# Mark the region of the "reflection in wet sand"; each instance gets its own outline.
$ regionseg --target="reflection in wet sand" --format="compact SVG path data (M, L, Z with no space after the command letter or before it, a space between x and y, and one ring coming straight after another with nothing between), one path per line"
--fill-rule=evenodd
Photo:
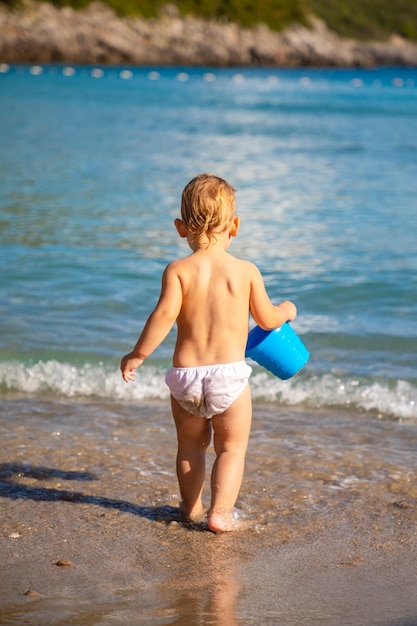
M186 537L181 546L180 551L175 554L176 562L181 565L182 575L176 572L167 583L167 588L171 588L175 595L173 608L180 617L177 623L190 624L197 616L201 616L205 623L215 626L238 626L242 623L238 618L236 612L236 602L240 588L237 565L232 552L235 539L230 540L227 536L208 538L207 533L196 541L191 537ZM177 591L179 580L185 585L182 593L178 595Z

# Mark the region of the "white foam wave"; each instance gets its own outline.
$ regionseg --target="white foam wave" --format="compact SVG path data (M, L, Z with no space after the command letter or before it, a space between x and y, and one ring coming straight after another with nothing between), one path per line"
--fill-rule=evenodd
M127 385L122 379L119 371L103 364L86 364L78 366L53 360L40 361L32 365L27 365L17 362L0 364L0 386L8 390L32 394L51 393L69 398L80 397L98 397L107 399L132 400L141 400L161 398L168 398L169 394L164 381L164 373L159 368L147 366L141 369L136 382Z
M305 377L301 374L287 381L282 381L264 372L255 371L251 378L253 400L274 404L293 405L316 407L349 407L417 423L417 387L410 382L401 380L394 381L369 379L355 379L351 377L339 377L329 373L316 376ZM95 364L88 363L78 366L49 359L29 365L17 361L0 363L0 392L12 391L27 394L51 394L68 398L91 397L124 401L143 401L157 399L168 400L169 393L164 381L165 368L147 365L138 370L135 383L125 384L121 378L120 372L112 366L101 363Z
M254 374L251 380L252 393L254 400L277 401L287 405L304 405L318 407L335 407L340 406L349 407L376 412L382 416L390 416L417 422L417 388L407 381L399 380L393 382L387 381L361 380L350 377L343 378L328 374L306 378L299 376L287 381L272 379L265 373Z

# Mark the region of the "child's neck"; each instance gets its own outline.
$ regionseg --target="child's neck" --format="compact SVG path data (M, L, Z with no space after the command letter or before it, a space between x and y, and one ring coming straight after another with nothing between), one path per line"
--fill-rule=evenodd
M207 237L203 237L199 239L195 239L188 242L190 247L193 252L203 251L216 253L219 252L225 252L230 245L231 239L228 233L222 233L220 234L216 234L210 239Z

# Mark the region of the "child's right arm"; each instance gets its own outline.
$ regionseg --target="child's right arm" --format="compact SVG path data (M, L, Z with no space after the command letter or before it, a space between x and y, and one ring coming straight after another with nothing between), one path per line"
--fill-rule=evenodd
M294 320L297 314L296 306L291 301L284 301L277 305L272 303L267 293L262 276L259 270L255 265L251 265L252 270L251 274L250 311L256 324L265 330L272 330L279 327L286 322Z

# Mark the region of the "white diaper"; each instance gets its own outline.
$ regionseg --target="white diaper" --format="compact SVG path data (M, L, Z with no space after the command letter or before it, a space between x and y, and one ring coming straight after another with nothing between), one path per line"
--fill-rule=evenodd
M227 410L247 385L252 369L245 361L231 363L187 368L172 367L166 374L165 381L170 389L172 395L184 410L194 415L204 417L208 419Z

